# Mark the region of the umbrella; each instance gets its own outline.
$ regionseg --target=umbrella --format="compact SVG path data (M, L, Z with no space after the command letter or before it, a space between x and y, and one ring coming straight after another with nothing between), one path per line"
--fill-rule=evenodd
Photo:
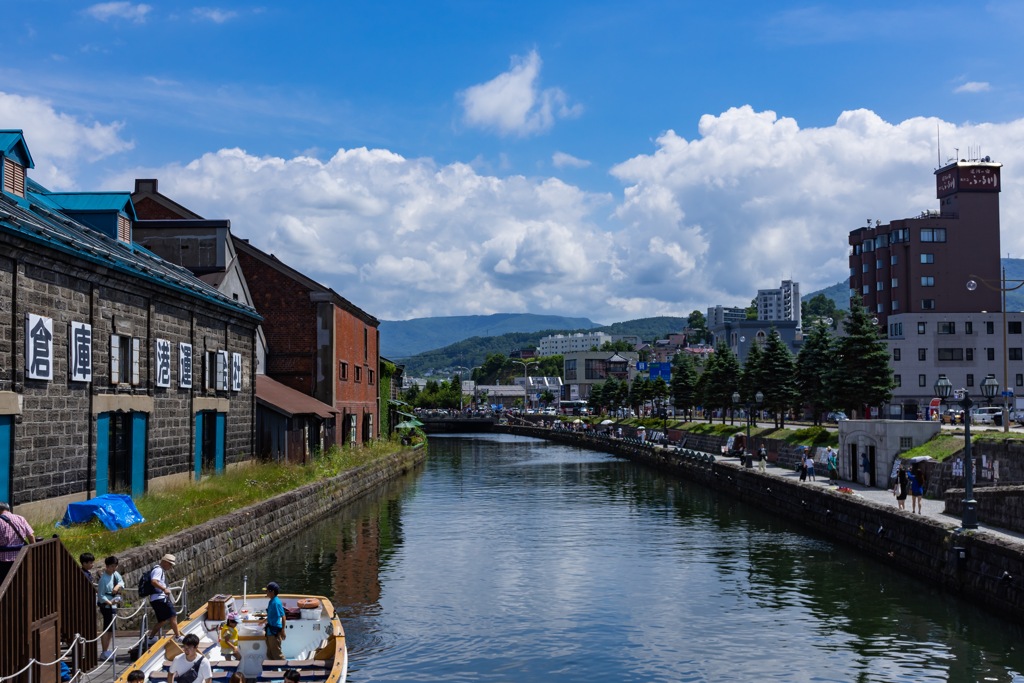
M418 420L405 420L395 425L396 429L410 429L422 426L423 423Z
M614 424L614 421L610 419L606 419L602 421L599 423L602 425L607 425Z
M915 456L907 460L911 463L915 463L927 461L931 461L934 459L930 456L926 455L919 456Z
M578 424L582 423L582 420L578 418L574 420L573 421L574 424Z
M638 431L647 429L643 426L636 427Z

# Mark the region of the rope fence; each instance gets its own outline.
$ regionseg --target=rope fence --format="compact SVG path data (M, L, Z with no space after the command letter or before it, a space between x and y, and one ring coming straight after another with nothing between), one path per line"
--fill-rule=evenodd
M116 644L117 631L116 626L118 620L127 621L142 613L140 624L140 637L124 649L128 651L136 650L141 653L147 640L148 630L148 612L146 608L148 601L144 598L132 614L120 614L119 610L115 612L114 618L109 626L95 638L89 640L76 633L67 649L53 662L44 662L33 658L26 663L23 668L7 676L0 677L0 683L16 679L28 671L28 683L33 683L32 666L49 667L67 664L70 657L72 663L69 683L83 683L104 678L103 665L110 663L110 681L116 681L118 674L117 660L118 648ZM109 632L111 637L111 652L106 658L102 659L91 674L81 670L79 663L85 646L97 643ZM186 582L183 578L180 582L168 585L176 613L180 615L188 612ZM125 587L126 591L137 591L137 589ZM63 677L58 673L57 680L63 681Z

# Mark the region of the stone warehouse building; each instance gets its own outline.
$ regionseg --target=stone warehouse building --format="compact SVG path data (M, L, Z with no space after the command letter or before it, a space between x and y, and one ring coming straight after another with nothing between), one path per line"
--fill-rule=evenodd
M0 499L9 500L18 512L36 518L59 516L68 503L115 491L138 495L173 482L190 480L253 456L254 400L255 331L260 319L255 309L225 296L184 269L164 261L131 241L135 212L129 193L54 193L27 178L34 164L21 130L0 131L3 185L0 203L0 301L7 315L0 316Z

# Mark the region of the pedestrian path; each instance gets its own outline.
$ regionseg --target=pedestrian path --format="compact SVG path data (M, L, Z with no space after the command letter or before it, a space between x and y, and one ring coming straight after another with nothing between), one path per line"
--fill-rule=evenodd
M903 514L912 515L921 514L926 517L931 518L955 528L959 528L960 518L944 513L945 505L943 500L925 498L922 502L922 513L910 512L911 500L908 496ZM852 489L855 495L881 505L897 508L898 504L890 490L870 487L860 483L840 480L837 485ZM798 484L812 487L833 488L829 482L827 474L817 476L815 481L799 482L799 473L790 468L769 465L764 473L768 476L786 478ZM1024 534L984 524L979 524L978 530L1000 537L1008 542L1020 544L1024 552ZM743 463L739 457L716 456L717 462L730 462L742 467ZM755 471L757 466L755 461Z

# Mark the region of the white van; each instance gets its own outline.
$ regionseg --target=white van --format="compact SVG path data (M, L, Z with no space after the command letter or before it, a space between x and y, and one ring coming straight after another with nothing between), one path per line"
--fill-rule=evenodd
M976 424L987 425L995 424L997 417L1001 422L1003 407L990 406L986 407L978 408L972 411L972 423Z

